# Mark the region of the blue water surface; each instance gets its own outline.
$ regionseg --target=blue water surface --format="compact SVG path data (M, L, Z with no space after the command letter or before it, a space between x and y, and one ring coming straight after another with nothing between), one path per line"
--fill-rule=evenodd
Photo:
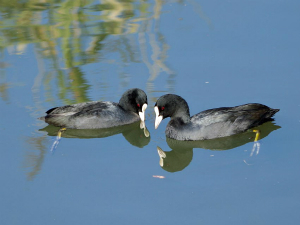
M1 145L0 170L2 181L0 188L0 224L33 224L203 224L298 224L300 220L299 169L300 151L300 103L299 99L300 71L300 18L298 1L147 1L74 1L68 0L54 1L29 1L4 1L0 4L0 48L1 52L0 65L0 141ZM262 127L262 136L258 147L254 140L255 134L250 132L231 139L232 143L228 148L224 146L229 140L214 141L196 146L182 146L167 139L164 132L169 119L165 119L155 131L153 106L158 98L165 93L176 93L187 100L192 115L206 109L254 102L261 103L280 110L275 116L275 120ZM117 131L107 138L96 132L73 133L66 130L55 149L51 148L57 140L58 129L51 127L38 119L50 108L63 105L95 100L118 101L123 92L132 87L142 88L147 93L149 105L146 112L146 124L150 137L138 125L127 130ZM165 159L158 155L164 151Z

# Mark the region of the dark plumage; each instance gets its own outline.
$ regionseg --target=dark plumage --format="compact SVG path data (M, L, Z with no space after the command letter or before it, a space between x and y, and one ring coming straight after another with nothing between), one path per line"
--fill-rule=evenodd
M118 103L102 101L96 101L76 104L53 108L47 111L47 116L39 118L50 124L60 127L78 129L94 129L114 127L133 123L141 120L144 121L145 117L145 112L147 105L147 97L144 91L140 89L134 88L135 89L130 89L125 92Z
M232 107L225 107L206 110L190 117L189 108L187 102L180 96L172 94L167 94L159 98L156 103L154 109L156 113L155 128L157 128L162 119L169 117L171 118L166 128L165 132L167 137L178 140L200 140L211 139L228 136L243 132L249 129L259 125L271 119L271 117L280 109L273 109L261 104L253 103Z

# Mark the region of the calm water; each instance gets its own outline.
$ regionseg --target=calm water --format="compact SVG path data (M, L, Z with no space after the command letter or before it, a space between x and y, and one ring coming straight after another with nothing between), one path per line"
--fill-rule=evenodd
M300 102L299 98L300 72L300 27L299 1L215 1L211 3L203 1L70 1L42 1L0 0L0 104L1 110L0 131L1 155L0 163L1 185L0 224L73 224L277 224L298 224L300 220L299 210L300 166ZM213 107L232 106L252 102L258 102L282 110L275 115L275 120L260 127L262 138L258 144L253 142L254 134L250 132L219 140L189 143L180 143L166 138L164 132L168 118L155 131L153 106L157 98L166 93L175 93L185 98L190 106L191 115ZM146 118L147 129L141 129L137 123L125 128L110 129L103 131L66 131L57 144L56 139L57 129L37 120L49 108L62 105L93 100L118 101L123 92L131 87L139 87L147 92L149 103Z

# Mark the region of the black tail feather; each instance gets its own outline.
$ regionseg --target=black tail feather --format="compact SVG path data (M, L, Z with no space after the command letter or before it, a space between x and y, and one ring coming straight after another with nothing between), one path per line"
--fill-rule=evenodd
M271 118L273 116L279 111L281 110L279 109L270 109L269 113L268 113L267 117Z
M46 114L49 114L53 111L59 107L55 107L53 108L52 108L47 111L46 110Z

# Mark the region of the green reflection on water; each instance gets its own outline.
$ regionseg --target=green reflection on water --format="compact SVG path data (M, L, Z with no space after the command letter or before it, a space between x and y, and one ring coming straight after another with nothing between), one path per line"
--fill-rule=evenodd
M154 2L142 1L125 1L109 0L103 1L85 0L45 1L33 0L25 2L20 0L2 0L0 4L0 49L8 49L11 54L26 54L28 44L33 44L40 70L46 64L43 60L47 61L48 67L55 71L51 74L42 71L39 78L46 81L41 83L46 91L48 100L51 101L56 94L52 92L51 83L59 84L59 98L66 104L76 103L90 100L87 93L90 87L80 67L92 63L96 63L102 60L108 52L118 52L123 63L144 63L149 70L148 91L153 91L153 81L162 71L170 75L169 88L172 93L174 73L165 63L169 47L159 29L159 21L162 8L164 2L160 0ZM138 41L130 41L130 34L138 34ZM148 57L149 53L148 41L152 52L151 60ZM5 92L4 84L1 93ZM138 57L136 51L141 51ZM109 39L113 34L114 40ZM3 94L3 99L8 98ZM42 89L36 85L35 88Z

